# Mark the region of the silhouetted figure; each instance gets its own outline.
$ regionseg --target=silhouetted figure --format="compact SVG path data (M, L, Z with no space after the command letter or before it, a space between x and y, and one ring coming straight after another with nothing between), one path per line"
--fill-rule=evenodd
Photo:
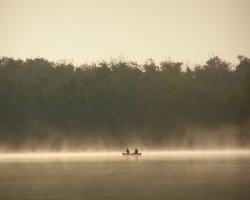
M127 147L125 152L128 154L130 153L129 149Z
M138 154L138 150L139 149L135 148L134 154Z

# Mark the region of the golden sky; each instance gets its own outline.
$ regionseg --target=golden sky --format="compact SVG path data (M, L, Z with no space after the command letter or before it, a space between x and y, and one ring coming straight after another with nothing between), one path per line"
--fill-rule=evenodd
M42 57L52 60L71 59L78 63L96 61L119 56L142 62L149 58L153 58L157 61L167 59L180 60L190 64L202 63L213 55L218 55L231 62L236 62L236 56L240 54L250 57L250 0L0 0L0 56L5 56L17 58Z

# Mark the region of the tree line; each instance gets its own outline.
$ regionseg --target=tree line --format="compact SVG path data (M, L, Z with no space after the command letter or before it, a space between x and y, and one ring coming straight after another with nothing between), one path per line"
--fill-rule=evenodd
M185 127L190 125L209 126L215 126L219 124L241 124L249 121L250 117L250 59L244 56L238 56L239 62L236 66L215 56L209 59L205 64L192 67L183 66L183 62L178 62L166 60L157 64L152 60L147 60L143 65L130 61L118 60L74 66L73 64L51 62L42 58L28 59L24 60L5 57L0 58L0 134L5 137L22 137L36 125L36 131L31 134L39 136L46 133L38 132L41 127L51 127L57 130L72 131L76 130L85 134L89 131L107 130L118 138L120 130L132 130L138 133L148 130L157 137L176 127Z

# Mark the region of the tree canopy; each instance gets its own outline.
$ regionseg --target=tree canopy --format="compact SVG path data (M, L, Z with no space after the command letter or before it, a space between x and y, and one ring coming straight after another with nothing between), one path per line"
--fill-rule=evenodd
M183 62L166 61L160 62L158 66L152 59L141 65L135 62L127 61L116 61L87 64L77 67L72 64L60 63L54 63L42 58L20 60L4 57L0 58L0 133L2 137L23 137L36 124L38 128L46 126L64 132L75 130L84 134L88 131L108 130L109 134L117 134L122 130L132 130L138 133L149 130L157 137L176 127L193 125L206 126L214 126L218 124L241 124L249 121L250 117L250 59L239 55L239 64L233 65L217 57L212 57L203 65L196 66L192 69L188 67L183 67ZM41 132L37 131L32 134L41 137Z

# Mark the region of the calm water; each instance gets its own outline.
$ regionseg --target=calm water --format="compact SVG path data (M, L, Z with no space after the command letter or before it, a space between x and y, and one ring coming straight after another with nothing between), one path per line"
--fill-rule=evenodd
M16 154L0 155L0 200L34 200L38 199L45 200L49 199L53 200L98 199L102 200L123 199L149 200L156 199L173 200L177 199L194 200L198 199L201 200L233 200L250 199L250 152L216 152L194 153L190 152L168 153L159 152L151 153L144 152L142 157L132 157L122 156L118 153L95 154Z

